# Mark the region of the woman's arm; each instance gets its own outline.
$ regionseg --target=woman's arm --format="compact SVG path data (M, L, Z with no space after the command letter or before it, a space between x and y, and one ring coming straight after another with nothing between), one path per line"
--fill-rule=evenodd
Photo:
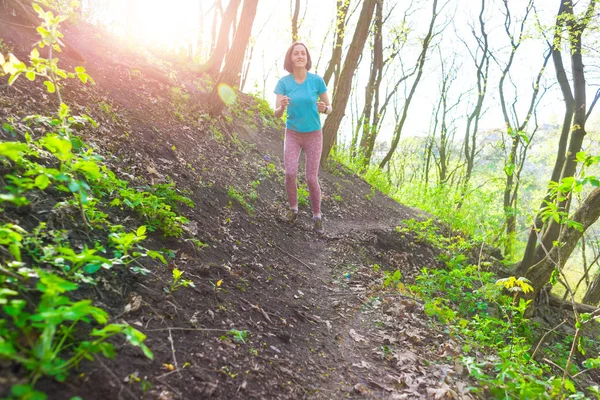
M285 110L289 104L290 98L284 95L278 94L277 93L276 103L276 107L274 111L274 114L276 118L280 118L282 117Z
M320 99L317 103L318 111L322 113L328 114L332 111L332 107L329 100L328 94L327 92L323 92L323 93L319 95Z

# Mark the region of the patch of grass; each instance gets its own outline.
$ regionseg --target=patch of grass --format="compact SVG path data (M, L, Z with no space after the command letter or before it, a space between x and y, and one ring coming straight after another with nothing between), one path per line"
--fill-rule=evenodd
M243 194L236 190L233 186L229 186L227 194L233 200L234 200L244 207L248 213L248 214L253 215L254 215L255 211L254 207L249 203L246 200Z
M303 184L298 186L298 202L299 206L306 207L310 205L309 200L309 192L305 184Z
M105 101L101 101L98 103L98 107L102 112L103 114L107 116L113 120L113 122L117 122L118 120L118 115L115 111L112 105L108 103Z

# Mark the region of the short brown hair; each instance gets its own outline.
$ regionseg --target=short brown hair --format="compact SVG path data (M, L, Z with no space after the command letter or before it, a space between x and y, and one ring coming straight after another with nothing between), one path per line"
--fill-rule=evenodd
M307 47L304 43L300 42L297 41L292 44L287 51L285 56L284 63L284 69L290 73L294 72L293 71L293 66L292 62L291 57L293 50L296 45L301 45L305 48L307 56L307 60L306 69L310 70L312 63L311 57Z

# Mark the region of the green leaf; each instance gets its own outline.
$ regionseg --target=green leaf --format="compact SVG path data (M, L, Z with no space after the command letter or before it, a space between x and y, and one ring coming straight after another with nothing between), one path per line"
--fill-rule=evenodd
M507 176L512 176L513 173L515 169L515 164L513 163L509 163L503 169Z
M574 384L571 380L567 379L565 379L564 384L565 389L573 393L576 393L576 389Z
M34 81L36 76L35 72L31 70L30 70L26 72L26 76L30 81Z
M67 139L62 138L57 135L48 135L40 140L43 146L53 153L59 160L64 161L69 160L72 156L71 149L72 151L72 143Z
M71 180L68 185L69 189L72 193L76 193L80 191L81 187L79 181L75 180Z
M89 274L93 274L102 268L100 263L90 263L92 264L87 264L83 269L85 273Z
M46 15L42 8L36 3L33 3L32 5L34 9L38 14L40 17L40 18L44 19Z
M70 112L70 110L68 106L64 103L61 103L59 107L58 114L60 119L64 119L67 118Z
M76 163L72 166L73 171L83 171L88 178L95 179L100 179L101 177L100 168L98 164L94 161L80 161Z
M74 283L64 279L54 274L46 272L42 270L37 270L40 277L40 280L37 285L37 288L41 291L50 295L76 290L79 287Z
M586 161L586 153L582 151L576 154L576 158L577 162L578 162L582 163Z
M143 225L139 227L136 232L136 236L141 236L145 235L146 231L146 226Z
M47 188L50 184L51 182L49 178L45 175L40 175L35 178L35 186L41 190L43 190Z
M8 80L8 85L12 85L18 77L20 74L21 73L18 73L11 75Z
M48 80L43 82L46 87L48 92L51 93L55 93L56 89L55 84L52 82Z
M172 272L173 277L173 281L176 282L180 279L183 273L182 271L176 268L174 268Z
M589 369L600 368L600 358L592 358L585 360L583 363L584 367Z
M23 159L23 155L29 150L27 144L18 142L2 142L0 145L0 155L8 158L15 162L17 162Z
M21 400L47 400L47 395L41 392L34 390L32 386L28 385L15 385L11 387L11 394L17 398Z
M161 252L149 250L145 254L154 259L158 259L157 258L164 264L167 265L167 262L165 258Z

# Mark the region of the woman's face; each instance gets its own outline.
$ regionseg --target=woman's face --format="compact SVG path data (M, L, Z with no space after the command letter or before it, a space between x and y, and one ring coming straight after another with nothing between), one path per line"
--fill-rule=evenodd
M307 54L306 49L303 45L299 44L295 45L292 51L291 56L292 65L296 68L300 68L304 67L305 68L307 64Z

